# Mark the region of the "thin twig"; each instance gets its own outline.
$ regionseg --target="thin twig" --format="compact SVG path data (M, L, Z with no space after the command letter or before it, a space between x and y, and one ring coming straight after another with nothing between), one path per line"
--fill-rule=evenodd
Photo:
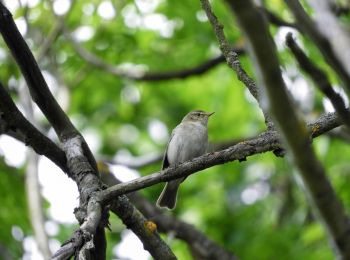
M179 70L163 72L150 72L140 71L134 72L130 70L123 69L121 66L108 63L97 56L83 47L71 34L65 26L64 29L64 34L67 40L69 41L76 52L83 60L96 67L106 72L116 76L139 81L158 81L174 79L184 79L191 76L203 74L209 70L213 68L219 64L225 61L225 58L221 55L204 62L203 63L191 68ZM241 48L235 48L234 51L238 54L244 54L245 50Z
M236 73L238 78L247 88L251 94L257 101L264 115L266 124L268 129L273 129L273 123L271 119L266 110L261 103L261 94L255 82L246 72L242 67L237 54L227 41L224 33L223 26L218 20L212 10L210 5L206 3L206 0L201 0L202 7L206 14L213 28L216 37L219 44L220 49L225 57L226 61L230 68L232 68Z

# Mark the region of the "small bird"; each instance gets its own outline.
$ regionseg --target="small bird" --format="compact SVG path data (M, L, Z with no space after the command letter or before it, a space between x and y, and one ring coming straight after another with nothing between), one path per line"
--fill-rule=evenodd
M207 127L209 118L214 112L210 113L200 110L195 110L186 115L178 126L173 130L166 149L163 159L163 164L162 169L168 168L170 166L182 163L197 157L205 153L208 145L208 132ZM185 177L167 182L157 201L157 207L165 207L169 209L175 208L177 196L177 192L180 184L185 180Z

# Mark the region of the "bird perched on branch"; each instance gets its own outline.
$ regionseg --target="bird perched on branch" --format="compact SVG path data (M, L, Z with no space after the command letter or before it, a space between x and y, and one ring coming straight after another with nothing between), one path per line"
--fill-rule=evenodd
M208 145L208 119L214 112L210 113L200 110L195 110L186 115L178 126L173 130L166 149L163 159L163 164L162 169L164 169L174 165L179 164L197 157L205 153ZM171 209L175 208L177 196L177 192L180 184L184 181L185 178L180 178L178 179L167 182L157 201L157 206Z

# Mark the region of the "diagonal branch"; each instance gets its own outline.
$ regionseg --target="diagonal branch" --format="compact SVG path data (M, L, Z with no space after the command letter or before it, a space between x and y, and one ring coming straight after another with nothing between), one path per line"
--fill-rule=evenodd
M279 135L276 131L266 131L258 136L258 137L243 141L227 149L218 152L208 153L192 160L176 166L170 167L164 170L127 182L116 185L102 191L98 195L98 200L104 203L108 203L116 197L120 195L125 194L151 186L158 183L185 177L213 166L239 160L246 157L278 149L283 148ZM307 125L312 139L332 129L341 125L341 123L335 113L329 113L322 116L315 122Z
M317 87L322 91L324 95L326 95L331 102L333 106L346 126L350 129L350 114L346 107L345 103L343 99L340 94L335 91L329 81L327 75L310 60L303 51L297 44L293 38L292 34L288 33L286 37L286 41L287 45L290 49L297 60L300 66L315 82Z
M167 259L172 260L177 259L176 257L164 241L160 237L156 229L151 221L147 220L143 214L135 207L131 204L126 196L122 195L117 197L110 205L111 211L118 215L125 225L135 233L140 239L143 243L144 248L151 253L151 254L155 259L160 260Z
M292 12L302 31L313 41L320 51L326 60L332 68L337 74L343 82L346 89L350 92L350 76L349 74L341 63L334 51L330 43L326 37L317 29L313 21L308 15L298 0L286 0L285 1L289 8Z
M7 129L16 136L20 138L21 141L33 148L35 152L41 155L44 155L62 169L65 173L69 174L69 171L66 165L66 160L64 152L54 143L31 124L23 115L18 109L12 100L10 96L6 91L2 84L0 82L0 116L3 123L4 128Z
M207 5L204 0L201 0L202 7L206 14L213 28L216 37L219 44L220 49L224 56L229 67L233 69L236 73L238 78L247 88L251 94L257 101L264 115L266 124L268 129L273 129L273 123L265 108L263 106L261 102L261 94L255 82L246 72L242 67L238 58L237 54L227 41L224 33L223 26L218 20L214 13L212 11L210 5Z
M48 119L61 139L67 134L76 133L77 131L66 115L60 107L50 91L31 52L17 28L14 22L11 14L1 2L0 5L0 31L6 43L10 49L19 66L24 77L28 85L32 97Z
M326 175L325 170L315 155L311 146L305 125L303 121L298 115L287 91L282 77L274 43L261 14L250 0L230 0L228 2L238 21L249 43L252 58L253 58L259 79L266 92L267 99L266 101L284 140L285 140L289 152L305 184L309 196L324 224L327 231L329 231L329 236L338 252L343 259L350 259L350 223L343 207Z
M234 255L217 244L200 231L193 226L182 221L171 215L166 214L138 192L128 193L128 197L133 204L149 219L155 222L159 231L169 233L171 232L175 234L175 237L184 241L188 244L192 252L196 255L197 259L199 258L203 260L233 260L237 258ZM101 171L101 177L103 182L110 186L115 185L120 183L105 165L106 169Z
M284 26L293 28L299 30L298 24L294 23L288 22L284 20L271 11L264 7L260 7L259 9L260 9L264 16L268 19L269 23L270 23L276 26Z
M80 195L80 206L76 211L76 216L82 226L74 233L74 237L67 243L55 254L55 258L60 259L64 255L72 256L72 252L80 258L91 254L93 248L98 259L105 254L105 248L95 247L93 241L95 237L100 237L104 240L103 224L107 223L105 211L98 202L94 199L94 193L104 189L97 175L97 166L94 158L88 146L82 136L76 129L67 116L60 107L50 91L31 52L17 28L14 22L11 14L0 1L0 31L6 43L9 47L19 66L27 82L32 98L38 105L54 128L60 140L63 144L63 147L67 161L67 166L78 187ZM170 250L166 244L162 249ZM161 250L158 246L154 251Z

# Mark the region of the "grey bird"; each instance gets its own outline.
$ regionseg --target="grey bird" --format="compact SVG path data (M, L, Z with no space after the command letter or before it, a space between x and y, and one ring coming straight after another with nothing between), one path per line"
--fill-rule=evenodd
M168 168L170 166L176 165L200 156L206 152L208 144L208 132L207 127L209 118L214 112L210 113L200 110L195 110L186 115L178 126L173 130L166 149L163 159L163 164L162 169ZM186 178L182 178L167 182L157 201L157 207L165 207L169 209L175 208L177 197L177 193L179 186Z

